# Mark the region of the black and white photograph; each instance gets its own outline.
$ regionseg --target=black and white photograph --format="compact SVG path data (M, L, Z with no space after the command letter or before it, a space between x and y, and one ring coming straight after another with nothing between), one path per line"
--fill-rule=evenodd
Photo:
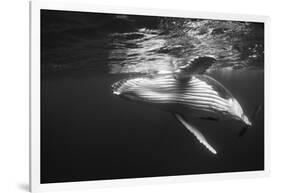
M41 9L40 14L40 150L40 184L154 177L160 177L239 172L261 171L265 170L264 70L265 66L264 51L265 26L263 22L257 22L162 16L73 11Z

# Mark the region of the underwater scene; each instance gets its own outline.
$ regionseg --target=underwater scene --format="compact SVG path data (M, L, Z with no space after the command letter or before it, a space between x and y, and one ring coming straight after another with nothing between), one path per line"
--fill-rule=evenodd
M41 156L41 183L50 183L165 176L251 171L264 170L264 23L237 21L132 15L51 10L41 10Z

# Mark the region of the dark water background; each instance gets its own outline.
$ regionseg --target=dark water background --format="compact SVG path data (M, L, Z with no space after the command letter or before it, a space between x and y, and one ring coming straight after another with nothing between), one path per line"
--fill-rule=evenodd
M264 170L264 97L263 24L239 22L174 18L85 13L42 10L41 15L41 182L45 183L124 178L178 175L260 170ZM215 156L210 153L181 125L168 113L151 107L126 101L113 95L111 89L113 83L123 78L148 74L172 72L185 64L194 57L208 55L215 57L218 61L207 71L209 75L215 78L227 87L238 100L253 124L244 136L238 137L241 127L232 121L223 121L219 122L195 120L195 124L202 132L219 153Z

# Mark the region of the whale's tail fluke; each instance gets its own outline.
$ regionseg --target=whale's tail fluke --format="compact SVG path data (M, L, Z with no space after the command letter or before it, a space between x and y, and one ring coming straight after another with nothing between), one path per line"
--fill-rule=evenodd
M263 107L263 106L264 105L260 104L259 105L258 104L252 113L250 119L251 117L252 123L251 125L247 125L247 124L243 126L241 130L238 134L239 137L244 136L248 130L252 125L253 124L255 124L255 122L259 113L260 113Z
M184 118L180 115L178 114L174 114L175 118L187 129L197 138L199 142L205 146L211 153L216 154L217 154L217 152L208 142L204 136L200 131L190 124L186 122Z

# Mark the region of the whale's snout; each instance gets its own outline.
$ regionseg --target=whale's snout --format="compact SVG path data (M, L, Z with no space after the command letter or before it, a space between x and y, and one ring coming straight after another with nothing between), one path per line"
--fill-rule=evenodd
M120 80L122 81L114 82L116 83L112 84L111 88L112 86L112 91L114 95L121 95L122 93L122 88L121 88L124 82L124 80Z
M118 90L114 89L112 89L112 93L115 95L120 95L121 94Z
M134 87L133 82L128 79L123 79L125 80L121 80L113 84L112 85L112 93L115 95L126 99L129 100L137 101L138 98L134 92L132 92L132 90Z

